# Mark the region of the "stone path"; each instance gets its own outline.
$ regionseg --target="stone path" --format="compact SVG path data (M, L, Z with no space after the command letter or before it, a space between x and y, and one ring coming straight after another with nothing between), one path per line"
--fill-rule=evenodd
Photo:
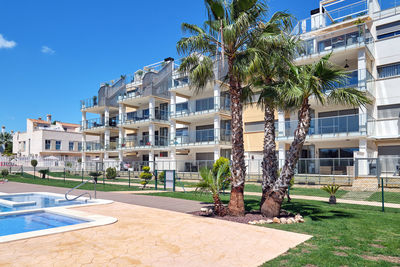
M309 239L312 236L283 231L270 228L249 225L209 218L199 217L187 214L115 202L111 204L77 208L80 211L114 217L119 219L115 224L16 241L0 244L0 266L186 266L258 266L280 255L288 250Z
M376 192L372 191L349 191L340 198L346 199L357 200L366 200Z

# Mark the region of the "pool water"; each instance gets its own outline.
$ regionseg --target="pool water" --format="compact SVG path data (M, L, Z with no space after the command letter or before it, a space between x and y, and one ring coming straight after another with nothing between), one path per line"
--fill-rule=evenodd
M31 193L27 194L4 195L0 195L0 200L12 201L13 202L20 203L23 205L17 205L13 206L4 204L5 203L0 203L0 213L5 212L25 210L44 208L65 206L74 205L84 204L86 202L80 200L70 201L63 201L66 199L60 196L55 196L36 193ZM30 203L22 204L24 202L28 202Z
M6 215L0 216L0 236L15 234L52 228L65 226L78 224L87 222L89 221L84 220L56 214L43 211L33 212L33 213L14 215Z

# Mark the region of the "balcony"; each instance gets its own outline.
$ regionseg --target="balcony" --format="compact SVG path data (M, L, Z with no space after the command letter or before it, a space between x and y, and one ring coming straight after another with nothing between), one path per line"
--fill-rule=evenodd
M94 96L91 98L84 99L80 101L80 106L81 110L89 109L94 107L98 107L99 103L98 102L97 96Z
M359 90L368 92L371 96L375 96L375 79L370 72L366 69L358 69L360 70L355 70L347 72L347 76L342 83L338 84L336 84L335 88L358 88Z
M311 124L309 130L308 135L310 139L329 138L335 138L367 135L368 126L368 115L362 114L357 114L353 115L350 115L316 118L311 119ZM278 122L279 130L278 140L285 140L293 138L296 129L298 124L298 120L291 120L293 121Z
M222 113L223 115L230 116L230 97L210 97L212 98L207 98L189 101L181 103L175 104L172 108L176 112L171 112L171 117L181 121L192 122L197 119L203 119L208 117L212 117L216 113Z
M145 135L141 137L135 136L134 136L123 138L119 140L119 147L122 149L143 149L160 148L164 148L168 146L169 144L169 137L167 136L160 136L156 135L155 134L153 144L149 135Z
M180 146L203 146L219 144L225 144L229 145L231 141L231 131L224 129L207 129L203 130L199 130L186 132L182 132L180 136L176 136L174 140L172 140L171 145L179 147Z
M326 34L322 34L311 38L305 38L302 42L301 47L298 52L297 60L301 59L302 57L306 57L320 55L324 55L336 51L347 50L353 48L357 48L361 46L366 46L371 55L374 55L374 40L369 30L365 24L357 25L352 24L352 25L345 29L334 31L330 33Z
M80 126L81 131L87 131L96 132L104 130L107 128L111 127L112 128L117 127L118 121L117 117L112 117L114 118L109 118L108 124L107 122L106 124L104 118L100 118L90 119L85 121L81 121L81 128Z
M169 125L169 112L166 110L153 109L155 115L151 116L150 113L149 109L142 109L144 110L139 110L134 112L130 112L125 114L122 114L122 119L120 120L120 124L127 128L131 127L136 128L140 126L147 126L151 123L157 122L156 123Z
M400 118L398 117L393 117L395 118L391 118L377 119L370 122L370 123L372 127L371 128L370 134L375 138L380 139L387 139L400 138Z
M324 9L325 13L317 13L310 16L312 17L302 20L297 23L292 32L293 35L303 35L309 33L332 26L337 25L349 23L353 23L354 20L361 17L365 17L369 12L368 4L368 0L362 0L360 1L356 0L352 1L344 0L334 3L322 4L322 8Z

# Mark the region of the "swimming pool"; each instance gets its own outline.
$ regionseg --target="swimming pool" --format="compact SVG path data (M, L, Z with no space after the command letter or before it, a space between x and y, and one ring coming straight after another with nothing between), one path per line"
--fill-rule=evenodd
M112 203L113 201L98 199L91 199L82 197L77 200L71 201L65 200L65 195L45 192L28 192L26 193L14 193L10 194L0 193L0 243L40 236L104 225L116 222L116 218L106 216L90 214L76 210L66 208Z
M0 216L0 236L16 234L47 229L72 225L89 222L88 220L80 219L43 211L38 211L29 213L10 215L6 215Z
M24 210L28 210L44 208L57 207L73 205L80 205L88 203L86 200L80 200L70 201L66 201L63 195L38 193L25 193L23 194L14 194L0 195L0 213L5 212L17 211Z

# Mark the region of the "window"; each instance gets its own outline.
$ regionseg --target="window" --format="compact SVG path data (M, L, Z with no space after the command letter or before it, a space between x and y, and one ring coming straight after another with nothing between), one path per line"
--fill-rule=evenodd
M400 75L400 63L396 63L387 65L384 66L380 66L377 68L378 72L378 78L386 78Z
M400 35L400 21L395 21L397 22L394 22L379 26L376 27L377 35L377 39L379 40L391 37Z
M378 119L398 118L400 118L400 104L392 104L394 105L390 105L378 106Z
M82 142L78 142L78 151L82 151Z
M74 142L71 142L70 140L69 145L69 151L73 151L74 149Z
M188 102L182 102L184 103L180 103L176 104L176 113L180 113L185 112L188 110Z
M168 152L160 152L160 157L168 157Z
M56 141L56 150L61 150L61 141Z
M246 122L245 125L245 132L263 132L264 130L264 121L259 121L257 122Z
M51 140L45 140L45 150L50 150L51 146Z
M205 98L207 99L202 99L196 100L196 112L210 110L214 109L214 99L212 98Z

